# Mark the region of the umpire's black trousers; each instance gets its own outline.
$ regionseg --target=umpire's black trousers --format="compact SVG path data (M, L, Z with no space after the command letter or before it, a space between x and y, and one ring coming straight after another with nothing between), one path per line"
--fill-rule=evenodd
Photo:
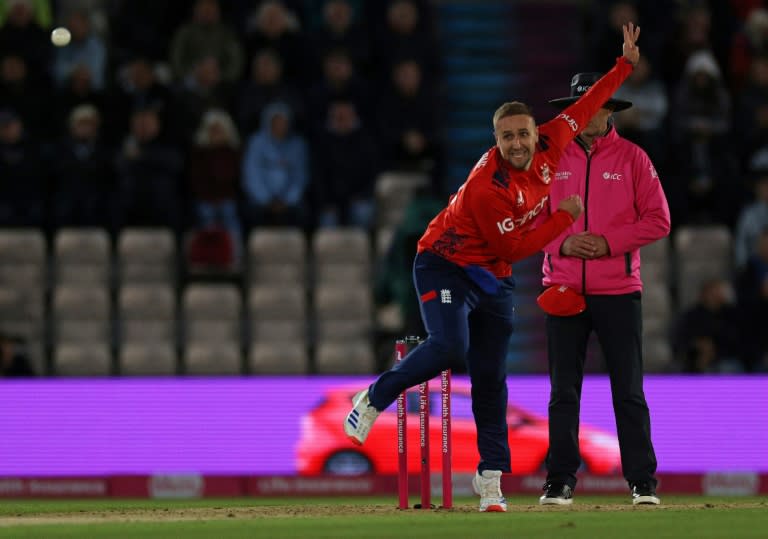
M613 406L616 420L623 474L629 483L648 482L655 486L655 474L657 463L651 439L649 411L643 391L642 328L641 295L637 292L623 295L595 295L586 297L587 309L579 315L567 317L546 315L546 324L551 390L548 412L549 418L549 450L547 458L548 481L565 483L574 488L576 483L576 473L581 463L578 440L580 403L587 344L590 333L594 330L601 346L610 378Z

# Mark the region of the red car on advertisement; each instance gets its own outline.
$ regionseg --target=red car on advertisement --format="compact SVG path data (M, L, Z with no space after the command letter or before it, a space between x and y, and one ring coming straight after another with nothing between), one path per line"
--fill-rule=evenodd
M322 402L302 417L300 437L297 448L297 470L300 475L318 475L323 474L352 475L373 473L397 474L397 446L395 405L381 413L364 446L353 445L344 434L342 424L351 406L351 398L360 387L337 387L329 390ZM516 474L529 474L543 471L548 445L548 423L546 418L531 413L513 404L508 404L507 416L512 466L512 472ZM451 393L451 434L453 471L457 473L471 473L475 471L479 458L476 447L476 431L471 409L471 396L468 384L454 384ZM593 474L615 474L621 469L618 442L615 435L581 424L579 438L583 470ZM439 382L434 381L430 386L430 464L433 470L440 469L441 454L439 450L441 442L440 397ZM414 474L418 469L420 460L418 442L419 421L418 414L418 392L410 390L407 399L408 460L409 470Z

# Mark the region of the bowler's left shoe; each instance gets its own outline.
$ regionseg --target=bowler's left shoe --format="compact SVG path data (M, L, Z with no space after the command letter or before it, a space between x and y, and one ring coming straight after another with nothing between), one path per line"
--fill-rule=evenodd
M481 475L477 471L472 481L473 491L481 497L479 508L479 512L506 512L507 508L507 503L501 492L500 483L502 472L498 470L484 470Z
M357 445L362 445L365 441L372 427L380 412L371 405L368 396L368 388L356 393L352 400L353 408L346 417L344 423L344 432L351 441Z

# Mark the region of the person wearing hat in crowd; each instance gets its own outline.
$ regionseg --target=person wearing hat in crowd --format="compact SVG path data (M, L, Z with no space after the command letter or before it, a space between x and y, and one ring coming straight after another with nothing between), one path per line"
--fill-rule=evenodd
M504 512L508 508L499 486L502 473L512 471L506 418L507 404L506 362L513 325L515 283L512 274L511 264L539 251L569 226L581 213L583 204L577 195L560 200L552 213L535 228L533 222L547 204L558 163L565 149L627 77L639 59L639 50L635 43L640 32L630 22L624 29L623 57L618 58L614 67L577 101L552 120L537 128L529 106L519 102L504 103L494 112L493 123L496 144L482 156L446 207L430 223L418 243L413 272L422 316L428 337L392 368L354 396L352 409L344 420L344 432L354 444L363 444L380 412L392 404L402 391L437 376L441 371L458 365L465 366L470 375L473 413L477 431L477 445L480 459L472 486L480 498L479 511L484 512Z
M547 477L540 503L544 505L571 505L578 470L581 464L578 441L580 401L588 337L594 331L601 345L610 378L624 476L630 487L634 504L657 504L655 472L657 463L651 439L649 410L643 392L640 255L639 248L669 235L670 215L667 201L654 166L644 150L619 135L613 125L612 114L633 106L629 101L611 98L604 102L585 128L565 149L556 172L544 214L554 211L565 197L577 193L584 199L584 212L544 249L543 283L547 288L538 299L545 312L551 391L549 405L549 451L546 459ZM549 101L560 110L575 102L599 80L600 73L578 73L572 78L570 96Z

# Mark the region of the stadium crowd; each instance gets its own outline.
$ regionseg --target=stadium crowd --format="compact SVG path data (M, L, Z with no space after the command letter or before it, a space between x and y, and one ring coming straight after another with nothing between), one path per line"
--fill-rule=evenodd
M188 236L225 243L224 264L241 257L248 232L257 226L300 226L309 235L321 227L356 226L372 232L375 222L375 183L381 171L419 172L431 178L427 193L443 197L441 190L441 62L435 2L427 0L261 0L0 0L0 227L37 227L50 236L63 227L104 227L114 237L127 226L164 226L173 229L179 241ZM655 162L672 210L673 226L723 224L733 233L733 277L704 282L698 302L680 313L670 332L680 372L758 371L768 368L768 75L768 7L760 0L639 2L596 0L583 3L583 35L590 71L612 66L622 23L633 19L642 27L642 62L616 96L634 102L634 107L615 116L619 133L642 146ZM59 24L71 29L72 43L59 49L50 43L49 31ZM392 257L403 258L403 243L392 250ZM432 197L416 200L432 211Z

